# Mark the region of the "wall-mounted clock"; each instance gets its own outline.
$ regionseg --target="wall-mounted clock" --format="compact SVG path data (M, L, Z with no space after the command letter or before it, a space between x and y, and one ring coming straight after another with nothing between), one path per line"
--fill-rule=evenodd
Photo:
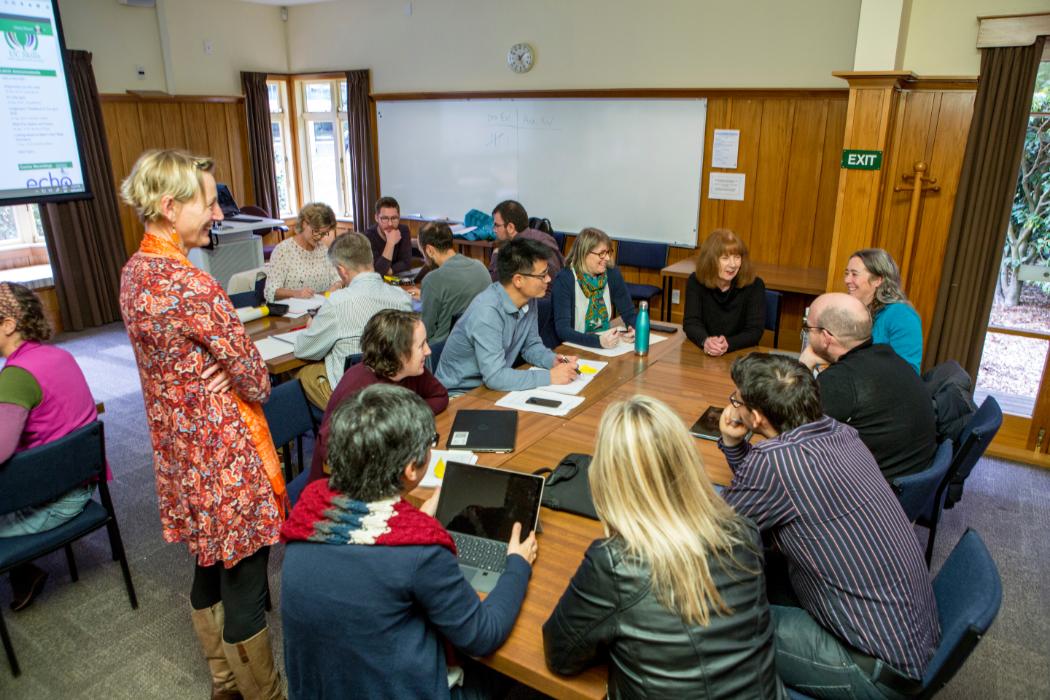
M527 43L519 43L512 46L508 52L507 57L507 65L513 72L522 73L528 72L533 66L534 62L534 52L532 47Z

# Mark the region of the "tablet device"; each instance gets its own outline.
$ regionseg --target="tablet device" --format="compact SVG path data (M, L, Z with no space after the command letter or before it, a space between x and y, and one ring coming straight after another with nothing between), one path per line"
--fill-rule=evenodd
M454 449L478 452L512 452L515 446L518 416L515 410L478 410L464 409L458 411L454 419L451 431L446 442L446 449Z
M693 425L690 429L690 434L700 438L717 441L721 436L721 432L719 426L719 421L723 408L714 406L709 406L704 413Z

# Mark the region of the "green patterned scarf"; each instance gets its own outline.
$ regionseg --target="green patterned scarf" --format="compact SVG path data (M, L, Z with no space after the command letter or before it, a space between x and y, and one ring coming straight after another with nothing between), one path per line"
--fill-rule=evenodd
M607 273L597 276L581 273L578 278L581 289L588 300L588 304L585 317L585 332L595 332L607 330L609 326L609 314L604 297L607 281Z

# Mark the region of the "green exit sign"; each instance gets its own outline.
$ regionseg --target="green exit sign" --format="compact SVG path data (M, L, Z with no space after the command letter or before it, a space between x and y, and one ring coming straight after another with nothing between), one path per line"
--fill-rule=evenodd
M859 150L853 150L845 149L842 154L841 167L847 169L872 170L879 170L881 167L883 151Z

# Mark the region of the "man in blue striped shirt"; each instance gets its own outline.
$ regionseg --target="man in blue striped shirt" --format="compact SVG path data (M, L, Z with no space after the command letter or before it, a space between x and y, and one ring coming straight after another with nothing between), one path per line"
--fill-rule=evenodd
M809 370L796 360L778 355L754 353L735 361L731 371L736 390L722 416L720 445L735 476L723 496L739 513L752 519L787 563L788 577L796 599L792 605L771 605L776 637L778 672L786 685L823 697L864 698L902 697L917 686L940 640L939 622L929 576L916 536L897 499L856 430L823 415L817 384ZM767 438L753 446L744 439L749 430Z

